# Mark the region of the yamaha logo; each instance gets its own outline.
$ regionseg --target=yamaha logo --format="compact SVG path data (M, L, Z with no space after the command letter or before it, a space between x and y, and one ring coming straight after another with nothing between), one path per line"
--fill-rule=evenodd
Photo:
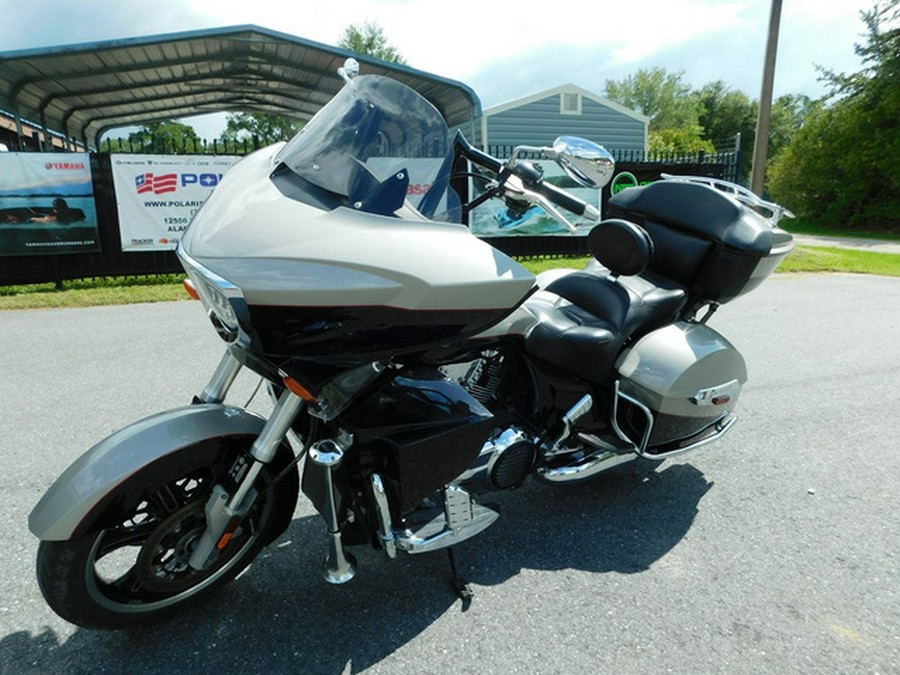
M45 169L49 171L51 170L72 171L83 171L87 168L84 162L47 162L45 165Z

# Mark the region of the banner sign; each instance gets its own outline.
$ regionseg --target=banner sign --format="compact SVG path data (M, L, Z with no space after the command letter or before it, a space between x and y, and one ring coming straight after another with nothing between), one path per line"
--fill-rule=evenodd
M100 251L100 247L89 156L81 153L5 153L0 153L0 256L63 254Z
M176 156L113 154L111 158L123 252L173 250L195 213L222 179L226 171L241 158L234 156L215 156L193 155Z
M470 216L470 230L479 237L516 236L586 236L596 222L580 218L560 207L556 207L578 230L574 234L539 206L533 206L523 211L510 209L502 200L493 199L476 208ZM584 201L595 206L602 211L601 190L582 187L569 177L565 173L554 161L539 160L530 162L543 169L543 180L563 189ZM479 185L474 180L470 189L479 190Z

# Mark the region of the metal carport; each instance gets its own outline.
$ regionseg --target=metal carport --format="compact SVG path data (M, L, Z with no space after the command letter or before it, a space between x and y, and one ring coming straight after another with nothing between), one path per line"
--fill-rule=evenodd
M307 120L344 84L335 71L351 55L361 63L361 72L388 75L411 86L431 101L444 115L452 127L481 116L479 97L467 85L422 71L252 25L239 26L29 50L0 52L0 108L16 117L20 142L23 118L38 123L47 132L57 132L86 146L98 147L101 136L109 129L213 112L265 112Z

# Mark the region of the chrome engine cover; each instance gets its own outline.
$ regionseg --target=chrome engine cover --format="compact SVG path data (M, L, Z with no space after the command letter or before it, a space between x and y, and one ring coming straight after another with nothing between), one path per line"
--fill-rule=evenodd
M517 427L509 427L492 436L483 446L479 456L470 468L453 483L475 493L483 493L497 490L512 489L520 486L531 472L536 457L536 448L532 439L525 431Z

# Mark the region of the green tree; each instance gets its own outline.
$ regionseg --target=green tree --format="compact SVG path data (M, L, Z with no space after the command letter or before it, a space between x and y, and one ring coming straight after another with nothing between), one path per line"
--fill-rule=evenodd
M148 123L129 135L128 139L131 144L138 144L152 148L154 152L163 153L190 153L197 152L202 146L202 142L194 129L189 125L172 120L162 120Z
M813 110L806 122L772 164L769 173L769 189L774 197L794 210L824 226L900 232L900 136L897 125L900 113L900 32L898 26L900 0L888 0L861 14L867 27L866 42L855 49L863 61L863 69L851 75L823 71L823 78L831 87L831 94Z
M730 89L723 80L718 80L707 84L694 94L698 101L699 113L699 123L703 130L703 137L714 145L717 151L729 151L735 149L736 137L740 134L740 153L741 161L739 169L740 180L745 182L749 178L755 132L757 104L743 92Z
M257 139L264 145L288 140L296 134L302 126L300 122L287 117L268 113L260 113L242 112L228 115L226 119L226 128L222 135L222 140L234 142L250 137Z
M740 134L741 163L739 169L740 179L745 182L749 179L756 128L758 102L749 98L744 92L730 89L723 80L707 84L696 93L699 103L699 122L703 130L703 137L712 142L717 151L726 151L734 149L736 136ZM773 103L769 147L769 158L773 160L803 124L814 104L806 95L790 94L781 96Z
M802 128L809 116L816 107L816 103L806 95L798 94L789 94L778 97L772 105L769 147L768 155L771 163L792 140L798 129Z
M650 118L649 129L649 144L651 152L693 153L700 150L713 151L715 147L703 137L703 130L699 120L699 103L690 86L682 81L684 72L670 73L664 68L656 67L649 69L642 69L622 80L607 80L604 87L606 97Z
M692 126L654 130L649 131L648 147L651 153L667 155L692 155L702 152L708 153L716 151L713 144L702 137L702 128L697 124Z
M372 56L382 60L405 65L406 61L401 55L397 49L389 44L382 28L375 22L367 22L360 25L349 25L344 31L338 43L339 47L361 54Z

